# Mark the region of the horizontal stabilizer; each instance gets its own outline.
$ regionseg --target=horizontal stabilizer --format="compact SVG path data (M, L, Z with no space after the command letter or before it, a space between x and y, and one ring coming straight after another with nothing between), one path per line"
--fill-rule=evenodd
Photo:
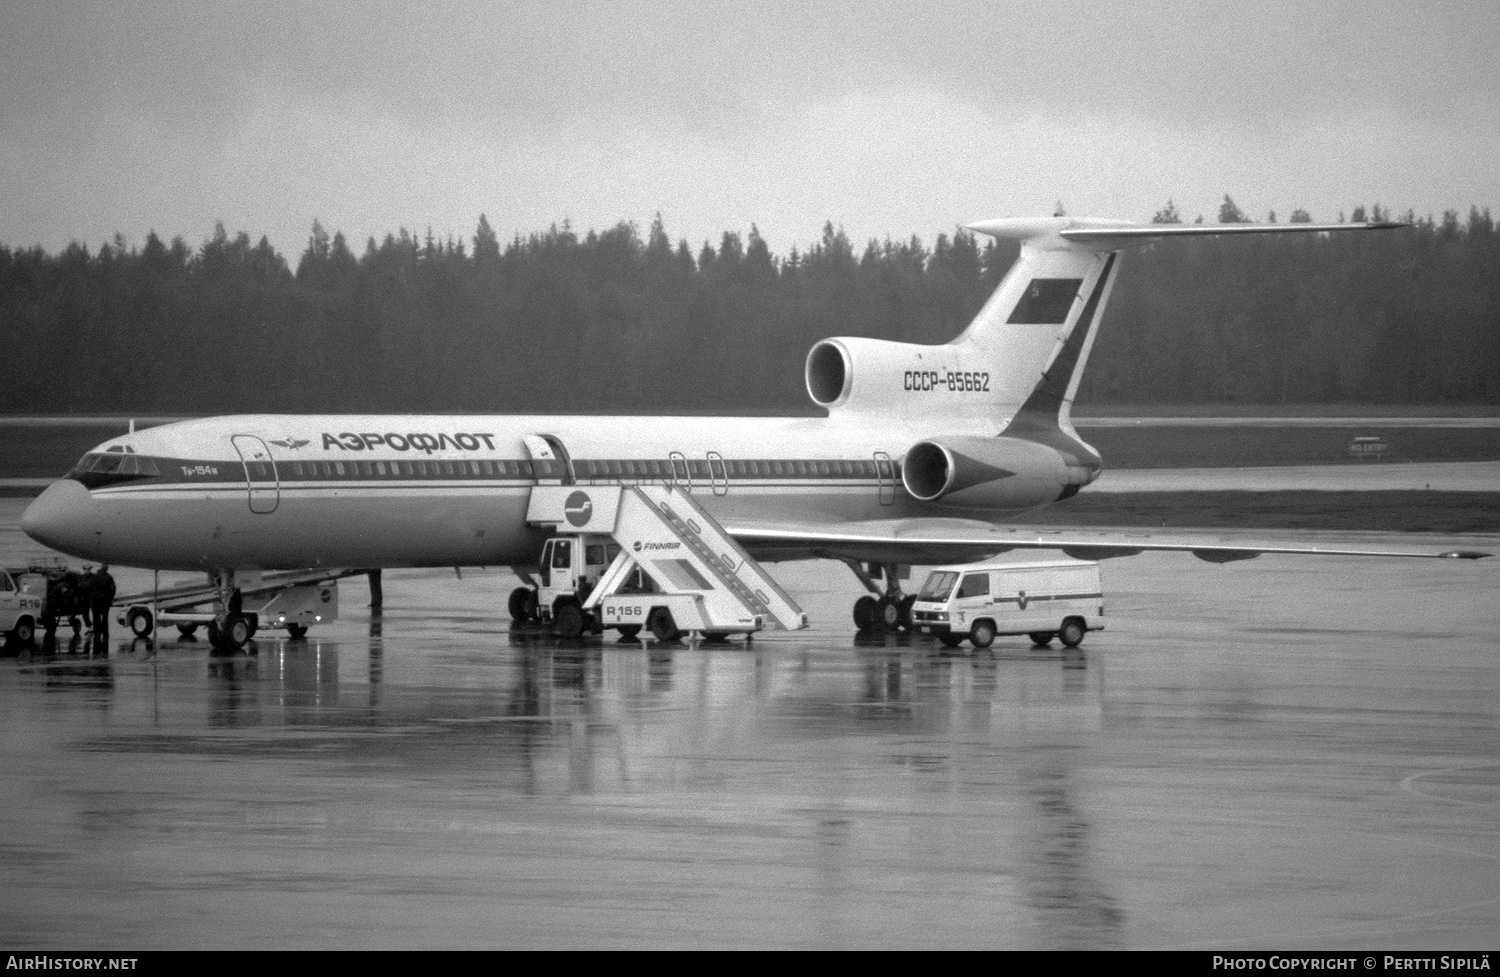
M966 225L970 230L999 238L1057 246L1082 245L1094 250L1104 251L1145 244L1158 239L1188 236L1304 233L1336 233L1352 231L1390 229L1408 226L1405 222L1386 221L1328 224L1293 223L1283 224L1160 224L1089 218L1005 218L982 221Z

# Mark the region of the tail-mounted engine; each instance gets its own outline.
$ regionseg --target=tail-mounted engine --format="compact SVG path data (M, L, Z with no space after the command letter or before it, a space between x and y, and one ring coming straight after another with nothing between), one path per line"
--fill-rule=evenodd
M936 416L995 416L1001 390L998 380L970 345L954 343L943 345L912 344L859 337L839 337L820 341L810 349L805 368L806 389L814 403L828 409L910 414L928 412Z
M1097 477L1098 467L1087 460L1072 457L1052 447L1024 439L1003 437L958 437L918 442L907 452L902 468L902 479L907 492L917 500L967 508L1018 510L1039 506L1069 497Z

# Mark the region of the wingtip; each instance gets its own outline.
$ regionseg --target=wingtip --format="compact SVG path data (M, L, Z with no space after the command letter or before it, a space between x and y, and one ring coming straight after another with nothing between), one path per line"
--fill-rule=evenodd
M1451 550L1438 554L1441 558L1474 560L1488 558L1493 555L1489 552L1473 550Z

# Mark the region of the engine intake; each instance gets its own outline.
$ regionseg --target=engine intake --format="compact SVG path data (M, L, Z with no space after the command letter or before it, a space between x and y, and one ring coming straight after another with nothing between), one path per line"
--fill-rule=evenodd
M853 360L849 351L839 340L824 340L814 345L810 351L805 364L806 385L811 399L821 407L830 408L842 405L849 397L853 376Z
M902 468L902 481L908 493L915 499L958 507L1018 511L1048 504L1073 495L1097 476L1097 469L1070 463L1068 456L1048 446L1013 437L960 437L919 442L907 451Z

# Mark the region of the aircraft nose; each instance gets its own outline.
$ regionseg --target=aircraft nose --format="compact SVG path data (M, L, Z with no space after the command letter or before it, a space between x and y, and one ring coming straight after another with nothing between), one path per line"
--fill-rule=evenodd
M23 532L32 539L52 549L80 557L91 557L90 551L97 543L97 535L90 524L91 498L85 485L71 479L62 479L48 486L23 512L20 522Z

